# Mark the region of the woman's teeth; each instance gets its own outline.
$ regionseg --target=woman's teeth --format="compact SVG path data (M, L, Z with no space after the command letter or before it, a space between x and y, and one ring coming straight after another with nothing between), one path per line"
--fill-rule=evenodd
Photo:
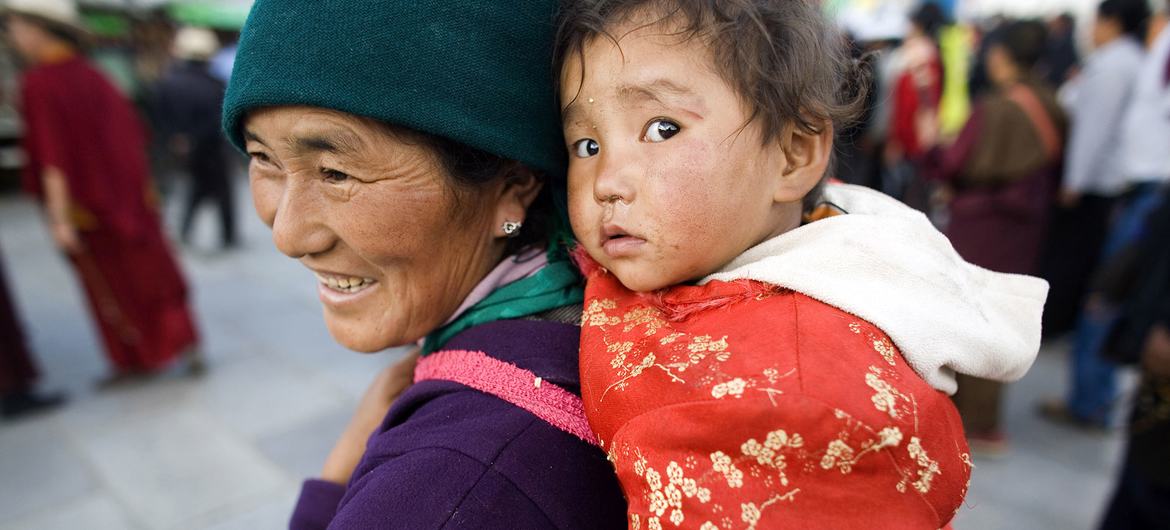
M315 274L318 280L323 284L331 289L341 292L348 293L355 293L374 283L375 280L368 278L351 277L347 278L340 277L326 276L319 274Z

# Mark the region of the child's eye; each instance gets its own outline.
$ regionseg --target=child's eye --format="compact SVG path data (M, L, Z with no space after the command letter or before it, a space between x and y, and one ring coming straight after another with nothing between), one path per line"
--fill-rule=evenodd
M655 143L662 142L674 136L680 131L680 127L674 122L664 119L655 119L648 124L644 134L643 141Z
M577 141L573 144L572 151L574 155L579 158L588 158L597 155L600 148L598 142L592 139L585 138Z

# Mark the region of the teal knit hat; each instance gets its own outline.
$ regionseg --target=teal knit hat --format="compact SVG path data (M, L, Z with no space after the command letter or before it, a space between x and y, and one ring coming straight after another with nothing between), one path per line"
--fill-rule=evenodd
M328 108L374 119L441 136L563 177L565 169L564 148L551 71L556 0L257 0L243 29L232 76L224 102L223 126L231 142L243 149L241 123L248 111L265 106L300 105Z

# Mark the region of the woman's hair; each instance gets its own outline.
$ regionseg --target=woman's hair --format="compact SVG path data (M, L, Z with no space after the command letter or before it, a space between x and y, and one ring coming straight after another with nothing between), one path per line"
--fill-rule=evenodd
M1025 73L1031 70L1041 59L1045 52L1047 44L1047 29L1042 22L1034 20L1024 20L1009 23L992 37L991 44L1002 46L1014 63Z
M1151 15L1150 9L1146 0L1105 0L1099 4L1097 11L1098 16L1115 20L1121 25L1123 33L1135 38L1140 42L1144 42L1147 24Z
M554 75L560 74L572 56L584 62L583 49L593 39L603 37L617 42L619 37L608 32L615 26L647 13L659 17L649 24L674 29L681 40L701 39L710 51L717 72L737 93L750 110L748 123L759 121L765 144L781 138L791 127L805 134L818 134L831 124L838 131L858 116L863 105L868 84L868 67L850 57L845 41L814 3L807 0L570 0L564 3L559 19L554 56ZM821 185L805 198L805 209L810 210L820 199Z
M937 4L931 3L924 3L914 10L910 16L910 21L915 25L922 30L922 32L937 42L939 38L939 33L948 22L945 14Z
M390 124L382 123L391 135L428 149L436 159L449 180L456 204L456 210L463 212L474 212L473 203L479 199L479 192L487 185L501 178L512 178L517 169L524 167L521 163L443 137ZM555 214L553 198L548 179L539 171L531 170L545 185L529 208L518 236L507 239L506 254L511 255L530 247L542 246L548 243Z

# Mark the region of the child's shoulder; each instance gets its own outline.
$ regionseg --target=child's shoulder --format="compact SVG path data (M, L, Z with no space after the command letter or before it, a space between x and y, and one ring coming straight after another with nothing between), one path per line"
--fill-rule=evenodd
M842 396L842 389L857 388L864 393L873 390L874 379L887 379L908 394L914 394L918 398L947 400L946 396L930 387L911 367L886 333L873 324L841 309L800 293L785 291L786 296L791 298L791 321L793 342L792 347L796 350L805 393L832 396Z

